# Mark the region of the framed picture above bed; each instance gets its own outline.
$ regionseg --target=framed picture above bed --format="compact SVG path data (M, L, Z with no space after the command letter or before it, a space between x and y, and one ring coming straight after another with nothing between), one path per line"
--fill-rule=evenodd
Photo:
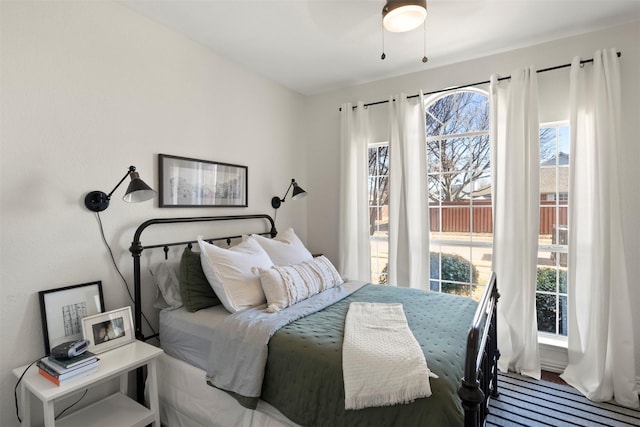
M160 154L159 155L159 207L248 207L248 167L239 165Z
M104 312L104 301L101 281L86 283L47 290L39 292L39 298L44 339L45 353L50 355L50 349L65 342L77 340L82 338L82 318Z

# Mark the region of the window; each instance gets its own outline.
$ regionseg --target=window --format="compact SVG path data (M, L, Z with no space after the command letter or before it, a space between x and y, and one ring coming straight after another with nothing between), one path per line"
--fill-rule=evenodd
M538 331L544 334L551 334L555 336L567 336L567 288L568 216L569 166L570 162L569 141L569 128L566 122L540 125L540 224L536 300Z
M492 224L489 124L489 108L488 97L481 92L465 90L442 96L429 103L426 108L427 149L430 226L430 290L464 295L479 299L491 272L492 240L493 235Z
M426 108L427 146L427 161L430 221L431 225L430 286L432 290L461 294L479 299L483 291L477 284L485 285L491 270L492 226L491 195L488 97L481 92L467 90L444 95L432 100ZM388 252L388 206L389 152L387 142L369 145L369 198L372 283L386 283Z
M488 97L481 92L466 90L444 95L431 101L426 108L427 170L430 222L430 290L459 294L479 299L491 272L493 231L492 227L491 184ZM536 303L539 333L557 336L567 336L567 278L569 183L569 128L566 122L540 125L540 216ZM372 283L386 283L388 255L388 212L389 148L387 143L378 143L369 146L369 198Z
M388 197L389 167L389 148L388 143L369 145L368 159L369 171L369 216L371 251L372 251L371 260L372 283L386 283L388 255L388 205L389 201Z

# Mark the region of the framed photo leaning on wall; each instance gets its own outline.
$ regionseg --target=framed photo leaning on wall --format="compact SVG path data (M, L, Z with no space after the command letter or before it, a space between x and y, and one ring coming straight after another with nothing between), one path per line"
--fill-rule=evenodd
M51 348L65 342L77 340L82 338L82 318L104 312L104 301L101 280L87 283L63 287L39 292L42 325L44 338L45 353L49 356Z
M248 207L248 167L238 165L159 154L159 207Z
M94 353L100 353L129 343L135 340L131 310L128 305L127 307L122 308L86 317L82 319L83 338L90 341L89 350Z

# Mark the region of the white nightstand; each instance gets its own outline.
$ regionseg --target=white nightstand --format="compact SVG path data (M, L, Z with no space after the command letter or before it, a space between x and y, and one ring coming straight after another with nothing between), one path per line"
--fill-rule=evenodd
M126 345L97 355L100 359L98 369L94 372L71 381L61 386L57 386L38 373L38 368L34 365L27 371L20 384L20 395L22 419L22 426L30 426L30 392L43 403L45 427L89 427L113 427L130 426L143 427L152 423L156 427L160 427L156 372L156 358L163 353L161 349L140 341L135 341ZM120 377L120 391L86 407L63 417L54 421L54 404L56 400L72 393L115 378ZM128 372L146 365L147 367L149 409L143 406L127 396L127 386ZM19 379L27 365L12 370Z

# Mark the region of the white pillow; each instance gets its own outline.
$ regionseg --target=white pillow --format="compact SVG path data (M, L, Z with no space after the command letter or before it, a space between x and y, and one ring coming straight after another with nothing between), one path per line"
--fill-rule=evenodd
M254 234L249 237L256 240L267 253L275 265L287 265L298 264L313 259L312 255L307 249L295 233L293 228L289 228L272 239Z
M154 308L162 309L169 308L177 308L183 305L181 297L178 276L176 272L178 267L177 265L170 265L166 260L149 266L149 270L156 286L156 299L153 304Z
M280 266L275 265L269 269L260 269L260 281L267 300L267 312L274 312L297 303L323 291L342 284L342 279L330 261L324 255L296 265Z
M268 255L256 241L249 239L229 249L225 249L208 243L198 238L201 255L201 261L204 273L209 283L226 309L233 313L265 303L265 297L260 284L258 268L270 268L273 264Z

